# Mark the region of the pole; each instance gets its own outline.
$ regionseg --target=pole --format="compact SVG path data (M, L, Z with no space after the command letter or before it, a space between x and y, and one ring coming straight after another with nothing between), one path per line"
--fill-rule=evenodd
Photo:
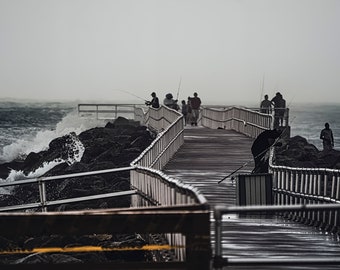
M179 85L178 88L177 93L176 100L178 100L180 88L181 86L182 77L180 77Z

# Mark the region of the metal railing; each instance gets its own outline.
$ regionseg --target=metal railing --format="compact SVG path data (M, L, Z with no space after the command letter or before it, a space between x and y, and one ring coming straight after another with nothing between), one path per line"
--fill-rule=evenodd
M215 249L214 262L213 264L216 269L220 269L224 266L237 266L244 265L248 266L279 265L321 265L340 265L340 258L331 258L317 257L309 258L311 257L287 258L249 258L245 257L239 258L228 258L222 256L222 219L223 215L235 213L239 214L242 213L276 213L299 212L309 213L312 211L316 212L321 211L340 211L340 204L325 204L319 205L315 204L311 205L299 204L301 205L275 206L236 206L232 207L216 206L214 210L215 228Z
M130 172L130 177L131 185L135 188L143 195L145 199L136 198L132 203L135 207L146 206L150 203L161 206L192 205L201 205L205 210L209 208L204 197L194 188L188 185L185 185L178 180L169 177L161 172L163 168L181 146L184 142L184 122L183 115L177 111L164 106L157 109L150 108L145 115L143 123L153 130L158 132L157 138L142 152L140 156L133 161L130 165L138 168ZM181 246L186 246L186 237L182 234L165 234L165 236L170 245ZM175 256L181 260L185 259L187 255L185 251L176 249ZM153 200L146 205L145 200Z
M255 138L264 130L272 128L274 119L273 116L274 115L261 113L250 109L236 107L222 108L215 108L203 107L201 114L201 124L206 127L214 129L220 128L225 129L230 129L244 134L250 137Z
M78 115L82 117L92 117L96 119L100 119L105 120L110 119L114 119L120 116L130 119L136 119L136 108L146 108L145 104L93 104L85 103L83 104L78 104ZM138 115L141 119L140 110Z
M131 163L132 166L136 166L147 167L159 170L163 168L184 142L184 120L182 114L165 106L162 106L158 109L150 108L145 116L144 123L149 128L158 132L157 138L152 142L150 146L146 148L140 156Z
M42 212L46 212L48 206L55 206L70 203L82 202L86 201L102 199L113 198L113 197L131 195L137 194L136 190L131 190L112 192L108 193L96 194L86 196L70 198L66 198L55 200L49 200L48 195L46 191L46 185L50 182L54 181L71 180L81 181L82 177L121 172L133 170L135 167L123 167L125 168L105 169L107 170L94 171L54 176L42 177L25 179L2 183L0 184L0 188L4 188L12 186L31 185L37 185L38 187L39 195L36 202L31 202L23 204L17 205L4 206L0 207L0 212L13 211L32 209L41 209Z
M318 168L298 168L283 166L278 166L274 164L274 150L271 150L269 171L273 174L273 179L274 203L278 205L312 204L322 204L329 203L340 204L340 170L336 169ZM317 212L312 212L308 213L302 212L291 212L287 217L315 226L334 232L340 232L340 219L338 211L324 211L323 213Z

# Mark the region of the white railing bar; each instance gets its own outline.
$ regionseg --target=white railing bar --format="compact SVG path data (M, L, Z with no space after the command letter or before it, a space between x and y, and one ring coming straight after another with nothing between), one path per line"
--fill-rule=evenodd
M83 201L92 200L102 199L116 197L120 196L133 195L139 193L135 190L129 190L127 191L123 191L108 193L103 194L86 196L74 198L60 200L52 201L47 202L46 205L47 206L62 204L67 203L79 202Z
M312 256L314 257L285 258L229 258L223 258L219 265L220 266L225 266L230 265L239 266L244 265L242 266L271 265L327 265L336 265L340 264L340 258L330 257Z
M43 181L59 180L61 179L86 176L110 173L125 171L129 171L135 169L133 168L135 167L131 166L129 167L125 167L119 168L109 169L94 171L77 173L69 174L54 176L43 177L33 178L28 178L24 180L18 180L10 182L2 183L1 182L0 187L12 186L24 184L28 184Z
M177 134L169 143L157 156L151 164L150 167L153 167L162 156L168 149L178 138L184 131L183 129L181 132L177 133Z
M124 191L109 193L97 195L86 196L74 198L60 200L50 201L46 201L43 206L41 202L40 202L21 205L8 206L4 207L0 207L0 212L6 211L21 210L36 208L43 207L58 205L68 203L80 202L85 201L101 199L114 197L121 196L133 195L139 193L135 190L130 190L128 191Z
M206 198L198 191L198 189L190 185L186 184L185 184L179 180L171 177L158 170L147 167L137 166L134 168L138 169L153 173L159 176L163 179L170 183L174 184L176 187L181 188L188 190L189 190L195 194L201 205L202 204L206 204L207 202Z
M227 206L229 207L219 205L215 206L215 212L217 216L215 217L219 217L221 215L233 213L257 212L276 212L293 211L297 211L320 210L339 210L340 208L340 202L339 204L335 203L330 203L332 204L310 204L288 205L266 205L244 206Z
M273 169L282 170L297 171L308 172L308 173L312 172L316 172L335 173L340 173L340 169L323 168L319 168L311 167L310 168L306 167L293 167L281 165L276 165L273 163L274 155L274 150L275 149L271 148L270 155L270 160L269 158L270 164L270 168Z
M335 203L340 203L340 201L330 197L328 197L317 195L313 195L305 193L300 193L292 191L289 191L282 189L273 188L272 190L275 192L283 194L287 194L296 197L301 197L313 199L319 201L325 201Z
M36 208L42 207L42 203L41 202L37 202L35 203L31 203L20 205L14 205L10 206L0 207L0 212L11 211L24 210Z

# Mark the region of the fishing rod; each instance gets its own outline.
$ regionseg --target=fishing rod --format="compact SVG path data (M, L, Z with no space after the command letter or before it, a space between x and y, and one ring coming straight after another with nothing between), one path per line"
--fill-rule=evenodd
M141 97L130 92L126 90L115 90L117 91L124 92L129 94L133 96L138 98L139 99L143 100L144 102L149 101Z
M270 149L270 147L274 145L274 147L277 143L285 133L288 128L288 126L286 126L282 131L280 135L274 140L273 144L272 144L257 155L248 161L246 162L238 168L232 172L230 173L219 181L218 180L218 184L219 184L229 177L231 176L247 165L247 164L251 162L257 158L262 155ZM293 122L296 117L295 116L291 122Z
M180 77L179 85L178 88L177 93L176 100L178 100L180 88L181 86L182 77Z
M250 161L245 162L242 166L241 166L226 176L219 181L218 180L218 184L219 184L229 177L231 176L241 169L247 165Z
M263 78L261 84L261 90L260 103L260 105L263 97L264 90L264 86L265 74L263 74Z
M283 131L278 138L273 142L273 144L268 147L261 152L257 155L248 161L246 162L238 168L220 180L218 183L219 184L227 178L231 176L247 165L248 163L252 162L261 155L262 155L269 150L271 146L276 144L278 140L279 140L283 133Z

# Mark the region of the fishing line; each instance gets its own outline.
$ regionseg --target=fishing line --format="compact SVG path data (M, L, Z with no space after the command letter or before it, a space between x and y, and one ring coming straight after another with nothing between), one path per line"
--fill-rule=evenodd
M141 97L130 92L126 90L116 90L114 91L118 91L126 93L138 98L139 99L143 100L144 102L149 101Z

